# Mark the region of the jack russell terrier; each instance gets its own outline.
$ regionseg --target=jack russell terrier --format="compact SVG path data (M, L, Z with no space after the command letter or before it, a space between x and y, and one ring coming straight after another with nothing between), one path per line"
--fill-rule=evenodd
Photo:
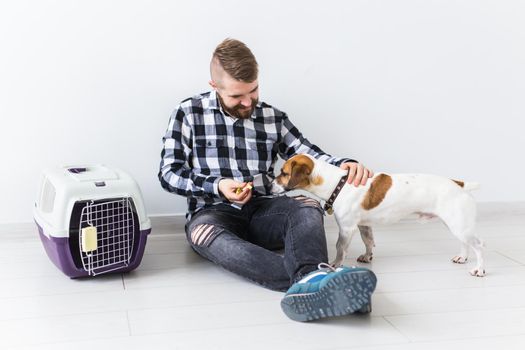
M379 173L369 180L365 186L345 185L348 175L347 171L303 153L291 158L284 163L280 174L272 183L272 193L276 194L295 189L305 190L326 201L325 209L329 214L333 212L340 231L336 246L337 254L332 266L339 266L343 260L353 235L359 230L367 251L356 259L360 262L370 262L373 256L372 251L374 241L370 225L378 223L394 223L412 214L416 214L425 219L438 217L447 225L449 229L461 242L461 252L451 260L460 264L467 262L470 247L474 252L477 259L476 267L470 271L471 275L481 277L485 275L483 256L484 243L474 233L476 214L476 203L468 191L478 188L479 184L462 182L434 175L418 174L391 174Z

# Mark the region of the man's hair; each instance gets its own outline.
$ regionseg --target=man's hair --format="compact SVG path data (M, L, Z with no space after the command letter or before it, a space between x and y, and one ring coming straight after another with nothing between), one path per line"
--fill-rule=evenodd
M258 65L254 55L244 43L238 40L227 38L216 47L212 57L212 65L215 59L229 76L230 75L233 79L249 83L255 81L258 76Z

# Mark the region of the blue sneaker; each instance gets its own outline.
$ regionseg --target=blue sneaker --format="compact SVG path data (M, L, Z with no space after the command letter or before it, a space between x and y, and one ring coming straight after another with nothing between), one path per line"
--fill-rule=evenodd
M281 302L281 307L284 313L291 319L297 321L310 321L326 317L339 316L354 313L371 313L371 296L376 286L377 278L373 272L365 268L354 267L350 268L344 267L334 268L327 264L321 263L317 271L312 272L290 287Z

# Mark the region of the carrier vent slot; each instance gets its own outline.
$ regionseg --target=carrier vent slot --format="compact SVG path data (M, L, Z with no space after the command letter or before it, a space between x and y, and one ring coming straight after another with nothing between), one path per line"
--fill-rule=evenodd
M50 213L53 211L56 193L55 187L53 185L48 179L47 176L44 180L41 197L40 200L40 208L42 212L46 213Z

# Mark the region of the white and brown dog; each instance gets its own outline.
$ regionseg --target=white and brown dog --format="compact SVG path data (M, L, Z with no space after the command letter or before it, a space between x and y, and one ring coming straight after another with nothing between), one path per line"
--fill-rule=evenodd
M457 181L434 175L418 174L392 174L378 173L364 185L357 187L345 184L348 175L347 171L335 166L307 155L296 155L284 163L280 175L272 182L272 190L275 194L294 189L300 189L308 191L326 202L325 208L329 212L333 210L339 229L339 235L336 246L337 254L332 265L339 266L343 260L353 235L359 230L367 251L357 259L361 262L370 262L372 258L372 249L374 241L370 226L379 223L393 223L413 214L417 214L424 218L438 217L447 225L449 229L461 242L461 252L451 260L455 263L464 263L468 260L469 246L474 252L477 259L476 267L469 272L474 276L481 277L485 275L483 256L483 243L474 233L476 214L476 203L468 191L477 188L477 184Z

